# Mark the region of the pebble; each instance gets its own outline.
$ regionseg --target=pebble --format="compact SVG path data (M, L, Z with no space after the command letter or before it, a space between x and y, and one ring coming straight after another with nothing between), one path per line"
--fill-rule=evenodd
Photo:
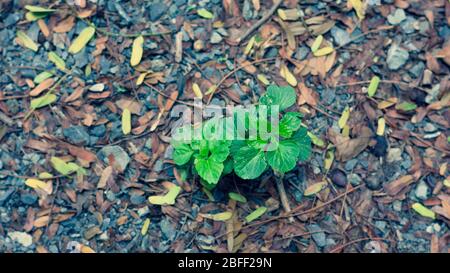
M211 36L210 41L212 44L216 44L220 43L223 39L221 35L218 33L214 31Z
M351 183L351 185L355 186L360 185L360 184L362 180L361 178L358 174L352 173L347 176L347 180Z
M402 21L406 19L406 17L405 13L403 9L396 9L394 13L389 15L388 15L387 19L390 24L393 25L397 25L401 23Z
M436 131L437 131L436 125L435 127L432 123L426 123L426 124L423 128L423 130L427 133L432 133Z
M172 241L174 238L176 234L177 229L176 231L175 225L171 223L168 217L164 218L163 218L160 223L160 227L163 234L166 238L167 240Z
M103 83L98 83L96 84L95 84L89 87L89 91L96 92L102 92L104 90L105 86Z
M330 31L333 38L336 43L340 46L344 45L350 42L351 40L350 36L348 32L342 29L335 26Z
M67 138L70 143L77 145L81 145L89 143L90 136L85 127L77 125L78 126L73 126L63 129L63 135Z
M35 194L27 193L23 193L20 198L21 202L22 202L27 205L32 205L36 202L38 198Z
M417 198L421 200L425 200L428 198L429 188L427 184L423 181L421 181L417 186L414 193Z
M309 225L308 228L309 232L314 232L312 235L312 237L314 241L317 245L319 247L325 247L326 245L326 235L322 230L321 232L322 228L319 225L315 224L311 224L313 225Z
M407 61L409 57L409 55L408 51L402 48L397 44L393 43L395 44L392 44L388 51L387 57L386 61L390 70L397 70L404 65Z
M142 217L148 214L150 211L148 206L145 206L137 210L137 214L141 217Z
M381 185L380 178L376 175L370 175L365 181L367 188L374 191L377 190L381 189L382 183Z
M31 241L33 240L31 235L25 232L12 231L14 232L9 232L8 235L12 240L17 242L21 244L22 246L27 247L31 246L33 242Z
M392 148L388 150L388 152L386 160L389 164L390 163L398 161L401 161L402 159L402 150L399 148Z
M156 21L162 17L167 10L168 9L167 5L161 2L157 2L155 3L150 5L148 9L150 12L150 20L152 21Z
M126 152L124 151L122 147L115 145L113 146L106 146L101 149L98 154L101 159L107 164L109 164L109 156L113 156L114 158L114 163L118 168L120 172L123 172L126 168L127 167L129 162L130 162L130 158Z
M345 187L347 184L347 177L344 172L338 169L333 169L330 173L330 177L332 182L336 185L340 187Z
M394 201L392 205L393 205L393 210L399 212L403 211L402 210L402 202L403 201L398 200Z
M358 159L352 159L348 161L347 161L345 165L345 170L349 171L353 170L358 163Z

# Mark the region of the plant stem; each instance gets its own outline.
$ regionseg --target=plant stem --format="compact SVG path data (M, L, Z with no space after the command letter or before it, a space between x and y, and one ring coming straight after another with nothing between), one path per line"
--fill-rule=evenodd
M281 174L275 173L276 181L277 188L279 193L281 202L284 210L285 210L286 214L288 214L292 211L291 210L287 196L283 182L283 180L284 174ZM291 216L288 218L289 222L293 223L294 222L294 218Z

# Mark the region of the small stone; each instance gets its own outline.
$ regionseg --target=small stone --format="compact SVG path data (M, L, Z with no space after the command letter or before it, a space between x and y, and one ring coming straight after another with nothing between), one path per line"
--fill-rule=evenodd
M403 9L396 9L394 13L389 15L388 15L387 19L389 23L393 25L397 25L401 23L402 21L406 19L406 17L405 13Z
M72 126L68 128L63 129L63 135L67 138L70 143L77 145L83 145L89 142L90 137L88 133L85 128L85 127L77 125L78 126Z
M315 224L313 224L308 226L308 230L312 233L312 237L314 241L317 245L318 247L322 247L326 246L326 235L322 230L322 229L319 225Z
M441 227L438 223L434 223L436 224L433 224L433 227L434 231L438 233L439 231L440 233Z
M139 205L145 202L145 197L142 195L131 195L130 200L133 205Z
M96 92L102 92L104 90L105 86L103 83L99 83L95 84L90 87L89 86L89 91Z
M347 180L352 184L350 185L356 186L360 184L362 180L360 176L358 174L352 173L347 176Z
M109 236L107 232L103 232L99 237L99 240L106 241L110 240L109 239Z
M101 149L98 154L101 159L107 164L109 164L109 158L112 157L114 158L114 166L116 166L120 172L123 172L126 168L129 162L130 162L130 158L126 152L124 151L122 147L116 145L114 146L106 146Z
M374 191L380 189L382 185L380 181L380 178L376 175L371 175L365 180L367 188Z
M20 198L21 202L22 202L27 205L32 205L36 202L38 198L37 195L29 193L23 193Z
M160 2L157 2L149 6L150 16L150 20L152 21L156 21L161 18L163 14L167 11L168 7L164 3Z
M330 177L332 182L336 185L340 187L345 187L347 184L347 178L344 172L338 169L333 169L330 173Z
M393 207L394 211L399 212L403 211L402 210L402 201L398 200L397 200L395 201L394 201L392 205L393 205Z
M335 42L340 46L344 45L350 42L351 40L350 36L348 32L342 29L337 27L333 27L330 32Z
M423 74L423 78L422 82L424 85L428 85L432 84L433 73L429 69L425 69Z
M390 70L397 70L404 65L407 61L409 57L409 55L408 51L400 47L398 46L400 45L393 43L395 44L392 44L388 51L387 57L386 61Z
M31 241L33 240L31 235L25 232L12 231L14 232L9 232L8 235L12 240L17 242L21 244L22 246L27 247L31 246L33 242Z
M201 40L196 40L194 43L194 50L196 51L200 51L205 48L203 47L205 46L203 41Z
M220 34L214 31L211 36L210 41L213 44L217 44L221 42L223 38L222 37Z
M137 212L140 217L142 217L148 214L150 211L148 206L145 206L137 210Z
M388 152L386 160L389 164L390 163L397 161L401 161L402 159L402 155L401 157L402 152L400 148L392 148L388 150Z
M162 219L160 223L160 227L163 234L167 239L167 240L172 241L175 236L177 231L174 224L170 222L169 217L165 217L167 218Z
M429 187L428 186L425 182L421 181L418 185L415 190L415 195L418 199L425 200L428 198Z
M432 133L438 130L437 129L432 123L426 123L426 124L423 128L424 131L428 133Z
M358 160L356 159L350 159L352 160L347 161L345 165L345 170L349 171L353 170L358 163Z

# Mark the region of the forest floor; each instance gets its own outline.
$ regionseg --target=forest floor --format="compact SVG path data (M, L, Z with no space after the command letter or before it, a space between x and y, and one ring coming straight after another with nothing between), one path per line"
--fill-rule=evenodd
M448 166L450 149L450 1L393 0L305 1L215 0L103 1L49 1L8 0L0 2L0 252L402 252L449 252L450 232L450 174ZM204 105L248 105L257 102L269 83L294 86L298 101L290 110L302 113L314 145L310 159L300 163L283 178L292 213L285 214L273 176L269 171L257 180L243 180L232 174L224 176L212 192L204 190L197 176L182 176L173 163L170 131L179 118L173 111L175 105L190 105L195 97L203 97ZM157 205L149 203L148 197L167 193L166 186L175 184L182 188L173 205ZM252 222L244 218L258 207L267 207L266 212ZM142 38L142 56L131 66L133 47L138 48ZM233 212L230 219L221 221L210 216L226 211ZM229 191L245 196L245 203L229 199ZM130 123L131 132L123 133L124 122ZM131 120L125 121L124 109L131 111ZM310 186L322 182L322 188ZM67 168L78 171L67 174Z

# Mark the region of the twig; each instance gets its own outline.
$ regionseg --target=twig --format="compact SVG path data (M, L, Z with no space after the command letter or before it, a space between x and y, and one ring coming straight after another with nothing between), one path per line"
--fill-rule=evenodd
M272 57L274 58L266 58L258 60L253 61L240 66L241 67L236 68L224 76L219 82L216 86L216 88L210 93L206 104L207 104L208 106L211 101L213 96L223 82L235 73L240 70L246 67L257 63L268 62L272 61L276 59L276 57Z
M391 84L396 84L406 86L412 88L416 88L424 92L429 93L429 90L416 85L411 85L408 83L392 80L380 80L380 83ZM348 86L361 85L368 84L371 82L369 81L356 81L358 82L344 83L340 84L336 84L335 87L344 87Z
M270 18L283 1L281 0L275 0L275 2L271 8L259 21L252 25L252 27L246 31L244 35L237 39L237 44L239 44L248 37L251 33L257 29Z
M292 211L291 210L287 196L283 182L283 179L284 175L282 174L275 174L276 181L276 185L279 193L281 202L284 209L287 214L288 214ZM291 216L288 218L290 223L292 223L294 222L294 218Z
M368 238L362 238L354 240L353 240L342 245L331 250L330 253L334 253L350 245L363 241L371 240L376 241L389 240L389 239L377 237L372 238L366 237Z

